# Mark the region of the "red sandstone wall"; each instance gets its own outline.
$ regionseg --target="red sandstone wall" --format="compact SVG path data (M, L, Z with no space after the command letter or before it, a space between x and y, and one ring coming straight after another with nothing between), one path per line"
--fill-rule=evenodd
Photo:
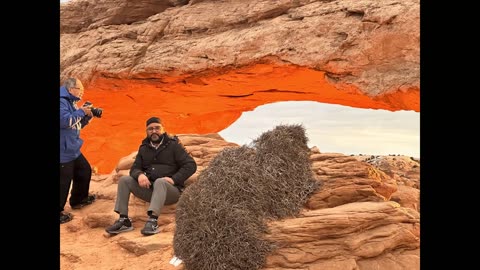
M157 81L149 80L126 80L107 78L99 76L87 83L84 99L93 102L96 107L102 107L104 111L101 119L97 119L81 132L85 141L83 152L94 166L102 173L109 173L114 169L119 159L137 150L139 143L145 136L145 120L152 115L161 117L168 132L177 134L186 133L202 134L218 132L226 128L237 120L243 111L250 111L261 105L279 101L315 101L355 107L393 110L413 110L419 112L419 89L411 89L405 92L399 91L393 94L371 98L354 89L348 92L337 90L326 81L322 72L295 66L274 66L263 64L259 64L239 69L187 78L163 78Z

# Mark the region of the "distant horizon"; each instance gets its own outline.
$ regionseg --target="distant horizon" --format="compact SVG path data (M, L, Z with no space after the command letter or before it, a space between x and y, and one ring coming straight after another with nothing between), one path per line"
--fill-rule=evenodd
M302 124L305 128L309 147L317 146L321 152L340 153L347 155L401 155L420 158L420 113L412 111L399 111L393 112L385 110L363 109L311 101L289 101L266 104L258 107L252 111L244 112L237 121L218 133L227 141L241 145L248 144L263 133L281 124Z

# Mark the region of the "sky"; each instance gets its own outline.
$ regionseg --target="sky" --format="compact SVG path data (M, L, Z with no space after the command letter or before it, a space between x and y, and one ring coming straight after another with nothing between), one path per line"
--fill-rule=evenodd
M241 145L250 143L262 133L272 129L279 124L302 124L306 130L306 134L309 139L308 147L317 146L322 153L330 152L346 154L381 155L397 154L418 158L420 157L420 113L412 111L399 111L393 112L385 110L362 109L345 106L308 101L289 101L272 103L260 106L252 111L246 112L233 124L219 133L225 140Z

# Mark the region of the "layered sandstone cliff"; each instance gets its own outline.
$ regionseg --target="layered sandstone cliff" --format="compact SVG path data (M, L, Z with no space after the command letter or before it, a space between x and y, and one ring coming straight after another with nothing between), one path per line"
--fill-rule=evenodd
M170 133L203 133L218 132L232 124L244 112L270 102L290 100L308 100L364 108L419 111L419 0L400 1L310 0L166 0L162 1L96 0L73 0L61 5L60 68L60 81L70 76L76 76L83 80L86 87L84 98L105 110L101 119L96 119L83 132L85 143L83 150L93 165L106 174L115 168L116 161L138 147L138 143L144 136L144 120L153 115L161 117Z

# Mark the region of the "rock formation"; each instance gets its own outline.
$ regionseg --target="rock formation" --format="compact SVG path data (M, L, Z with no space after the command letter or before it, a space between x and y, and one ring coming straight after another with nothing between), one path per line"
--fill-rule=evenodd
M60 82L71 76L81 78L86 88L84 98L105 110L101 119L95 119L91 126L83 131L85 140L84 152L94 166L102 173L111 172L119 159L131 153L144 135L144 120L155 114L163 119L169 132L202 134L219 132L234 122L244 112L270 102L292 100L308 100L363 108L420 111L419 100L419 0L358 1L354 0L147 0L73 0L61 5L60 66Z
M347 156L337 153L321 153L315 147L309 152L313 176L324 184L308 201L298 217L269 222L267 239L276 243L277 249L268 255L263 269L275 270L290 269L367 269L420 270L420 215L418 211L419 197L398 195L403 186L419 192L419 186L406 186L407 180L419 184L420 163L405 156L379 156L382 166L370 164L361 156ZM118 161L116 171L108 175L95 174L91 184L91 192L97 194L97 201L81 210L71 210L67 204L66 210L73 212L74 220L60 226L60 261L62 270L152 269L177 270L185 269L183 264L176 267L168 263L173 256L173 244L176 204L163 209L159 219L161 233L147 237L139 233L147 218L146 213L148 205L132 195L129 213L135 227L133 231L110 237L103 231L119 216L113 212L118 177L127 173L136 151ZM180 139L199 165L197 171L187 182L187 187L197 181L199 175L222 149L238 145L224 141L218 134L202 135L179 135ZM388 166L389 172L383 171Z

